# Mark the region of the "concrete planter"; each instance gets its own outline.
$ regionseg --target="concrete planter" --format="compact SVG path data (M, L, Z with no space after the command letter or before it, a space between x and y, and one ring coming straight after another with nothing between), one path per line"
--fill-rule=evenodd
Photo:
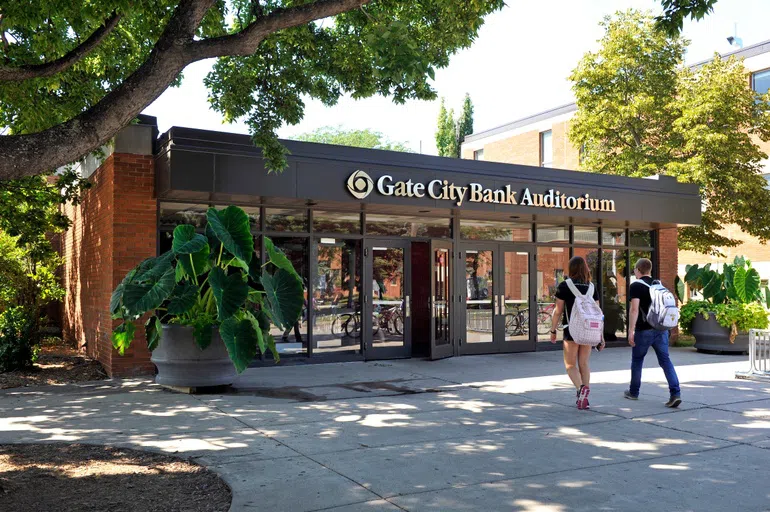
M201 351L194 341L192 328L187 326L171 325L163 325L161 339L158 346L152 353L151 360L157 367L156 383L168 386L195 388L231 385L238 375L217 329L213 329L211 345L206 349Z
M694 346L699 351L723 353L747 353L749 349L749 335L746 333L739 333L735 339L734 343L730 343L730 329L720 326L713 314L710 314L708 320L704 319L702 315L698 314L693 321L692 328L692 333L695 338L696 342Z

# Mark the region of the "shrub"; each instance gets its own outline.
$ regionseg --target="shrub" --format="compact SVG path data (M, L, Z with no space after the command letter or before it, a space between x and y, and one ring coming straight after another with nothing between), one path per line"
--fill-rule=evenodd
M37 359L39 351L39 339L35 311L22 307L14 307L0 313L0 371L5 372L30 368Z

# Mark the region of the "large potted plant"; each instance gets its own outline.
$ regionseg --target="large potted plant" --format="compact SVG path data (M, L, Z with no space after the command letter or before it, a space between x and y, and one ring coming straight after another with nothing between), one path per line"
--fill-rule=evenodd
M748 329L764 329L768 327L768 307L770 307L770 291L766 288L762 288L758 272L751 266L751 262L742 257L736 257L733 263L724 265L721 273L711 269L710 263L703 267L697 265L687 266L685 280L692 292L698 292L703 296L703 300L690 300L682 307L680 321L684 331L693 335L696 341L695 348L700 351L725 352L748 352ZM676 286L682 300L683 286Z
M221 210L210 208L207 213L206 234L196 233L193 225L179 225L174 229L172 250L157 257L145 260L128 273L112 295L110 307L114 319L123 320L112 332L113 345L122 355L134 338L134 321L148 313L152 314L145 323L146 339L158 372L156 382L164 385L196 388L232 384L238 373L243 371L260 351L270 350L278 362L279 356L270 329L272 323L284 330L294 325L301 313L304 297L302 282L289 259L265 237L266 263L262 265L249 229L249 218L241 208L231 206Z

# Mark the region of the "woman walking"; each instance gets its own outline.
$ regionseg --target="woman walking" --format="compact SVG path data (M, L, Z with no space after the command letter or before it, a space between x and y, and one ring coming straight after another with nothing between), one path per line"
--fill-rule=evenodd
M575 296L566 279L558 285L555 295L556 305L552 315L551 338L551 344L556 342L556 330L560 317L564 315L563 323L565 326L563 348L564 362L567 374L575 386L577 397L576 404L578 409L589 409L588 397L590 392L590 369L589 362L592 346L576 343L570 334L568 325L575 302ZM569 278L577 291L585 296L590 292L593 299L599 304L598 292L591 282L590 270L584 258L575 255L569 262L568 272ZM602 335L601 343L597 346L597 350L603 350L605 343Z

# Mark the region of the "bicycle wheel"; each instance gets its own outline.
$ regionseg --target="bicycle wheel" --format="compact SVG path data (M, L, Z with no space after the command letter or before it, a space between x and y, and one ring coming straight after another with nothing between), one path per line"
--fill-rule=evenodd
M539 311L537 318L537 329L538 335L546 335L550 333L551 327L551 318L546 311Z
M514 315L513 313L507 313L505 316L505 335L511 336L519 334L521 329L520 322L518 315Z
M359 318L358 320L358 315L348 314L349 318L344 324L345 326L345 332L348 336L352 338L356 338L360 337L361 332Z
M339 337L346 333L345 331L345 327L351 316L350 314L341 314L335 316L332 322L331 329L331 334L335 337Z
M404 322L403 315L400 310L393 313L392 322L393 328L398 335L403 335L404 331Z
M377 313L373 313L372 318L372 335L375 336L379 333L381 316Z

